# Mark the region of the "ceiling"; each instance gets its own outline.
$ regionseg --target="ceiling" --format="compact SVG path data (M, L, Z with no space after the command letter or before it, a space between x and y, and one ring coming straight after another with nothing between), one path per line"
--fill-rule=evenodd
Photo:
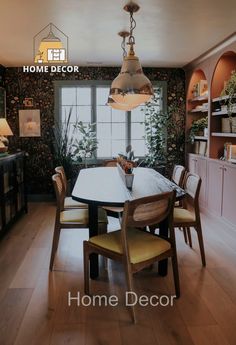
M69 38L69 61L70 65L89 66L95 65L108 66L120 66L122 53L120 46L121 40L117 33L124 29L129 29L129 15L122 9L127 1L118 0L6 0L0 0L0 64L7 66L19 66L33 64L33 37L45 26L51 22L61 29ZM168 67L182 67L224 39L235 31L236 0L136 0L141 7L140 11L133 16L137 22L137 27L134 32L136 40L136 53L139 57L143 66Z

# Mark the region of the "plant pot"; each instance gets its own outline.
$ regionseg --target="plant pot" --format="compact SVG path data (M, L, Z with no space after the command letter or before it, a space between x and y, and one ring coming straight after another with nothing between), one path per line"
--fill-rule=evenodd
M230 118L224 118L220 119L223 121L221 121L222 127L222 132L225 133L230 133L232 132L232 128Z
M236 117L232 117L232 123L231 121L232 127L232 133L236 133Z
M196 135L197 136L204 136L204 130L199 130Z

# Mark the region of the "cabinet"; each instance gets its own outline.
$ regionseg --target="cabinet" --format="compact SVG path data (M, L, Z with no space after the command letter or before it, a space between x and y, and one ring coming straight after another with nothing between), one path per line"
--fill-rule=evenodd
M222 212L222 203L223 181L223 164L216 160L209 160L208 165L208 170L207 183L208 191L207 206L210 212L211 212L219 216L221 216Z
M224 165L223 168L223 186L222 207L222 216L226 219L230 221L231 223L236 224L236 208L235 210L236 204L236 166Z
M22 213L27 212L27 196L26 192L25 171L25 157L23 152L13 154L0 158L0 236L4 235L5 233L14 222Z
M199 197L199 201L201 206L206 206L206 188L207 180L206 182L207 174L207 159L198 155L193 154L189 154L189 171L196 174L200 176L202 181L200 193Z

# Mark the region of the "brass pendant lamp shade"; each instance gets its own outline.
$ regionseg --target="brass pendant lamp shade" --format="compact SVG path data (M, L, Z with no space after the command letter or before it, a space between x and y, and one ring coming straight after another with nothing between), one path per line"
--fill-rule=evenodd
M107 104L108 105L112 108L118 110L129 111L135 108L137 106L133 105L129 106L125 104L122 104L118 103L109 95L108 99Z
M153 88L151 83L148 78L144 75L139 59L134 54L133 50L130 47L130 51L127 57L125 57L123 63L120 74L116 77L112 83L110 93L114 101L121 104L125 104L129 106L134 105L132 106L136 107L141 104L149 101L153 94Z
M144 75L139 59L135 54L134 49L135 40L133 35L133 31L136 26L136 22L133 18L133 13L139 11L139 6L132 2L131 2L124 7L125 11L129 12L130 16L130 33L128 41L128 44L130 47L128 55L124 57L122 66L121 71L117 77L113 81L111 85L110 93L110 97L118 104L123 106L125 110L130 110L140 105L140 104L148 102L153 95L154 94L152 85L149 79Z

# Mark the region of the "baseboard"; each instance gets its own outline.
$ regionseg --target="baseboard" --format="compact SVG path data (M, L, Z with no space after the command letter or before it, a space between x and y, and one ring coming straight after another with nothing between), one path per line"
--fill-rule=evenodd
M220 216L215 214L215 213L210 211L210 210L205 207L200 207L201 212L211 218L214 218L214 220L218 220L216 221L223 225L227 226L234 231L236 231L236 225L232 223L228 220Z

